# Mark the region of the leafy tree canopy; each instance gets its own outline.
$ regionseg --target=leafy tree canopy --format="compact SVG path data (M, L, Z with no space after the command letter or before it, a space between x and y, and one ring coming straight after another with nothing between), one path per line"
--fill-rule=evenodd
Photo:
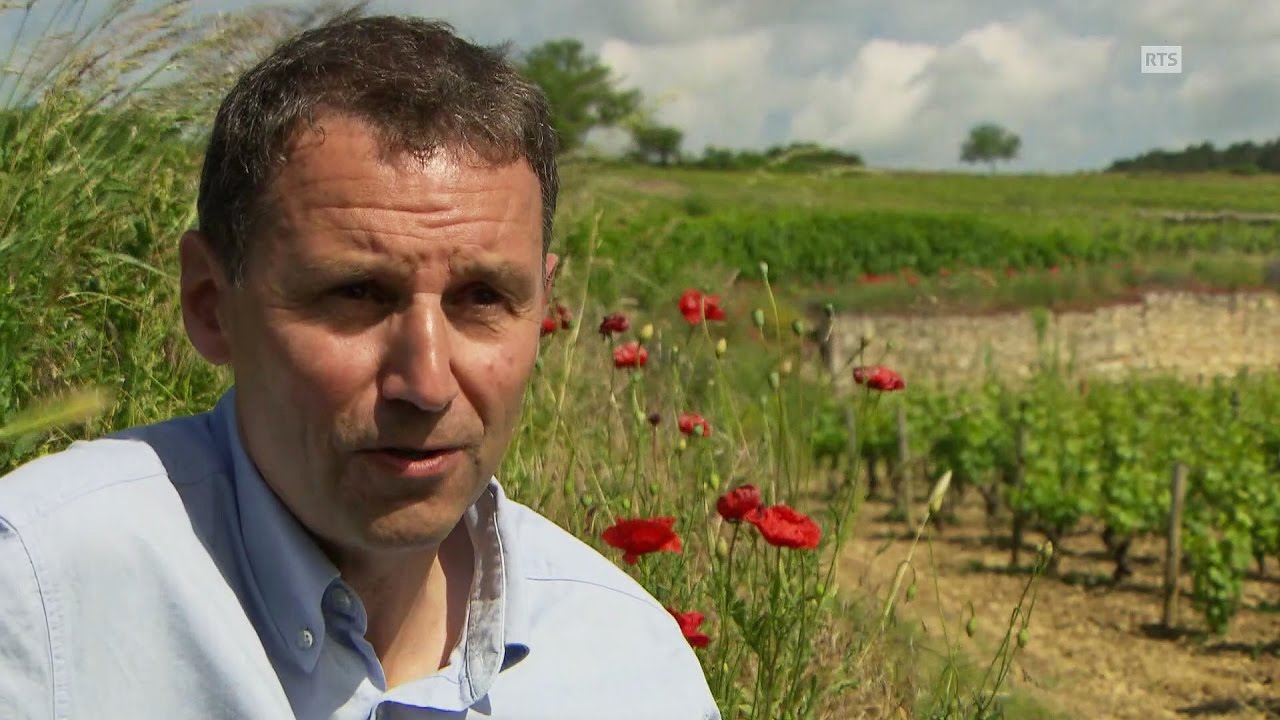
M972 128L961 149L961 161L968 163L984 162L988 164L994 173L996 163L1001 160L1010 160L1015 159L1020 148L1021 140L1016 134L994 123L983 123Z
M587 133L593 128L615 126L637 113L642 97L638 90L620 88L610 68L585 50L581 42L572 38L548 41L525 52L519 63L520 70L526 78L539 85L547 95L551 108L553 126L558 133L562 152L580 148Z

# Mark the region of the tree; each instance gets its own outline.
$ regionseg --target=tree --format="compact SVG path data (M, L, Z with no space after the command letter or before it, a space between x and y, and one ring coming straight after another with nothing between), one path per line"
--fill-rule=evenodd
M961 149L961 161L968 163L985 162L989 164L991 171L995 172L996 162L1000 160L1013 160L1017 155L1021 141L1017 135L993 123L983 123L972 128Z
M579 40L561 39L546 42L525 52L520 63L520 70L525 77L541 87L550 102L552 124L558 134L561 152L580 148L587 133L591 128L615 126L637 112L641 99L639 90L620 90L611 70L596 57L587 53Z
M646 122L635 124L631 130L635 154L647 162L656 162L662 165L668 165L671 160L678 157L683 139L683 134L678 128Z

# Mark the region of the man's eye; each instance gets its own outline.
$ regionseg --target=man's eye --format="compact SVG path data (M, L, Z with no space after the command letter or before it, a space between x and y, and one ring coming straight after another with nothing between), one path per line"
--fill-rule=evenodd
M466 293L466 300L473 305L486 306L496 305L502 303L503 299L502 294L490 287L485 285L477 285L468 289Z
M378 298L377 290L371 283L363 282L340 285L332 291L333 295L342 299L358 301L364 301Z

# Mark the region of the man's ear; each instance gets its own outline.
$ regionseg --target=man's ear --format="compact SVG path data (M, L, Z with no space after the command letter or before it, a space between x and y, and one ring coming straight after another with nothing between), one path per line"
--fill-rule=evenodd
M549 300L552 296L554 282L555 272L558 262L558 256L553 253L547 253L545 261L544 280L545 295Z
M231 359L229 336L222 309L231 286L222 267L211 247L207 235L197 230L189 230L182 236L180 244L180 297L184 326L192 345L209 362L215 365L226 365Z

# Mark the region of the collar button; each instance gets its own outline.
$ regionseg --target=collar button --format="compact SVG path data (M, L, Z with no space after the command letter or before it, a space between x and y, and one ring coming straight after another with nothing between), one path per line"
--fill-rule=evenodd
M298 634L297 641L300 648L304 650L309 650L314 644L314 635L309 628L302 628Z

